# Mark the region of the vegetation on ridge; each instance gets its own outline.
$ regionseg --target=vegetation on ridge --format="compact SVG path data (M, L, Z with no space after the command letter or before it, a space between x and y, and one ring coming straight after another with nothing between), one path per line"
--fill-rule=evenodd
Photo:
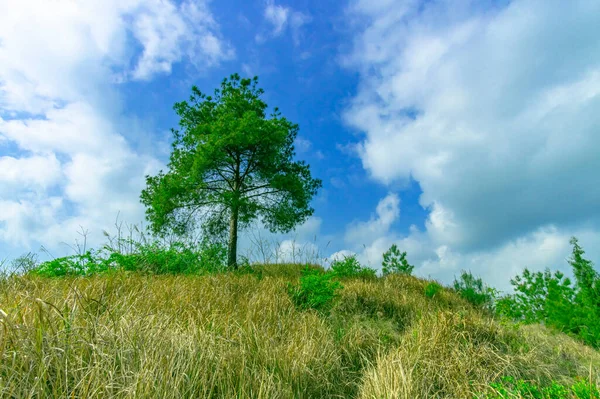
M226 267L225 248L213 245L161 247L157 244L141 243L122 254L108 245L101 251L37 264L33 258L18 260L30 266L30 272L2 277L0 286L0 397L107 397L126 398L140 397L335 398L599 398L600 352L550 328L537 324L516 323L494 314L494 303L506 303L512 297L494 298L492 305L480 299L490 292L480 280L464 272L451 288L435 282L419 279L401 271L379 277L352 257L338 260L328 271L317 265L246 265L234 271Z

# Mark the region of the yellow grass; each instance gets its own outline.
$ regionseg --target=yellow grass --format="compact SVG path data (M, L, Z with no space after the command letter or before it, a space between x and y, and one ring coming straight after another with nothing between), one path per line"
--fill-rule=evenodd
M551 333L540 327L520 327L491 320L445 289L432 300L424 296L425 281L403 275L371 281L347 280L336 307L327 315L295 309L287 294L287 283L297 281L299 266L262 266L264 276L228 274L208 276L147 276L123 273L99 277L56 279L14 276L0 281L0 398L330 398L466 398L485 389L488 383L506 375L546 382L554 380L570 384L577 375L597 381L600 377L600 354L560 334Z

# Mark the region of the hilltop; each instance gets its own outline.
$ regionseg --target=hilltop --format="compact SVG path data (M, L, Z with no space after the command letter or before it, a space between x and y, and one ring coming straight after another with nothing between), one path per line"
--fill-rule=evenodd
M588 397L600 381L600 353L563 334L551 331L540 325L521 325L498 318L464 300L450 288L431 289L434 282L403 274L339 279L343 287L329 309L319 311L297 306L291 298L289 286L298 285L303 265L257 265L244 271L199 275L154 275L123 271L84 277L45 278L34 274L9 276L0 280L0 398L56 398L60 397L131 398L407 398ZM547 396L525 396L537 389Z

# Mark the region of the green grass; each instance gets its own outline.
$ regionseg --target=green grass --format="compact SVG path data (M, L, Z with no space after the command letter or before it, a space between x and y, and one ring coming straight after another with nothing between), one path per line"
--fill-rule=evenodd
M51 278L34 275L0 277L0 398L376 398L430 398L519 397L513 382L523 381L542 390L586 384L595 388L600 381L600 353L568 337L535 325L523 326L493 319L451 290L408 275L394 273L384 278L345 278L326 312L300 306L289 296L289 286L300 287L303 265L262 265L235 272L212 274L160 275L118 270L100 275ZM498 396L501 384L510 396Z

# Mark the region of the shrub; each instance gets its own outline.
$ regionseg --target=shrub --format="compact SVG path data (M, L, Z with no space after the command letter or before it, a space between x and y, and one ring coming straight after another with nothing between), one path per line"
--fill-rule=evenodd
M355 255L351 255L353 256L348 256L341 260L336 260L331 263L331 272L335 277L340 278L357 278L369 279L376 278L376 272L374 269L363 267L357 259Z
M106 245L102 251L88 251L82 254L58 258L42 263L34 269L33 273L47 277L55 277L79 275L84 276L115 270L138 271L156 274L189 274L222 272L226 266L226 248L221 244L204 241L196 246L180 242L176 242L166 246L155 242L147 244L138 243L131 252L125 254L114 250Z
M102 259L96 251L88 251L83 254L79 254L75 255L57 258L50 261L43 262L36 268L32 270L32 273L47 277L78 276L85 276L104 272L109 269L110 264Z
M325 273L317 269L306 266L303 271L300 280L299 285L295 286L288 283L288 293L296 306L301 309L306 309L311 308L320 311L326 311L330 309L334 300L337 296L337 291L344 287L337 281L332 281L333 274Z
M429 282L425 287L425 293L426 297L431 298L433 298L436 294L440 292L442 288L438 283L434 282Z
M481 278L473 276L471 272L467 272L463 270L459 279L454 279L453 287L459 295L472 304L478 307L486 308L491 310L493 308L496 291L484 284Z
M406 274L410 275L415 267L409 264L406 258L407 252L400 252L395 243L383 254L382 271L384 276L390 274L395 273Z
M530 382L521 379L517 380L513 377L508 376L502 378L500 382L489 384L495 393L484 396L487 399L507 399L512 398L535 399L600 399L600 393L596 386L584 380L580 379L570 387L562 385L556 382L552 382L549 386L541 387Z
M600 399L600 389L595 385L584 379L579 379L571 388L575 398L588 399Z

